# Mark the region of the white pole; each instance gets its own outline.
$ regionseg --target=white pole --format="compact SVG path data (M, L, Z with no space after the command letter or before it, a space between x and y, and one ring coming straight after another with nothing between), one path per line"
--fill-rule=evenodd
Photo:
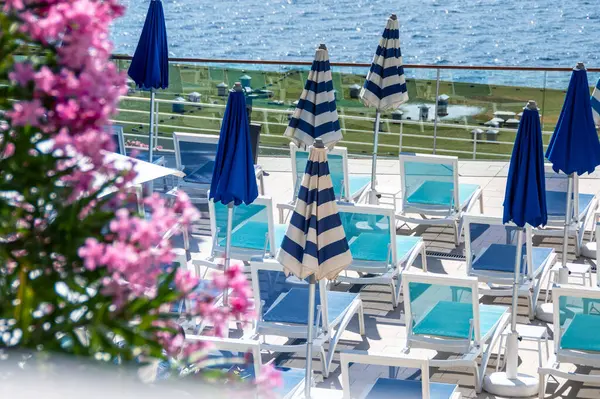
M314 318L315 299L316 291L316 280L314 275L309 276L309 285L308 318L308 327L306 349L306 359L305 382L305 398L308 399L311 397L312 371L312 350L313 340Z
M150 115L149 139L148 141L149 151L148 159L151 164L153 160L153 143L154 121L154 117L155 97L155 93L154 89L151 89Z
M226 236L225 258L224 271L225 273L228 270L230 265L230 259L232 227L233 213L233 207L234 205L232 201L227 205L228 209L228 214ZM224 306L228 306L228 291L226 288L223 294L223 302Z
M568 177L567 197L565 219L563 237L563 249L562 258L561 262L562 266L559 270L559 284L567 284L568 282L569 270L566 265L567 264L568 248L569 230L571 222L572 210L573 178L573 174L570 174Z
M376 190L376 177L377 159L378 141L378 137L380 126L380 111L377 109L376 114L374 132L374 145L372 157L371 185L368 198L369 204L378 205L378 194Z
M513 286L513 288L511 322L511 331L507 339L507 346L506 350L507 356L506 374L508 379L516 379L518 372L518 334L516 328L517 322L518 300L518 290L521 278L522 249L523 243L523 237L524 231L519 230L518 233Z

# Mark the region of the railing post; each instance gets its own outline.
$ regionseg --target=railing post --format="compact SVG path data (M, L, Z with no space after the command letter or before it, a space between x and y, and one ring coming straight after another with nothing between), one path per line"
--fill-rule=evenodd
M475 160L476 158L477 146L477 142L479 134L478 135L476 131L474 134L473 132L473 150L472 159Z
M545 108L545 104L547 88L547 71L544 71L544 75L543 92L541 107L541 128L543 132L544 130L544 117L545 111L544 113Z
M403 133L403 126L404 124L402 120L400 122L400 126L399 143L399 155L402 151Z
M436 90L434 112L434 125L433 146L433 153L435 156L436 152L437 125L438 119L438 99L439 95L440 79L440 68L436 68Z
M159 136L159 119L160 121L159 112L159 106L160 100L157 99L155 103L155 110L153 110L155 121L154 125L155 129L154 134L154 138L155 142L153 148L157 148L159 140L158 134Z

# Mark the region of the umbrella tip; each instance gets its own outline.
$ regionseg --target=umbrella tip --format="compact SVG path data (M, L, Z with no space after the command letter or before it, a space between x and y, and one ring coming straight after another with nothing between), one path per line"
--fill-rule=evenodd
M235 82L233 89L233 90L237 92L241 92L243 90L242 86L240 82Z
M322 139L320 138L316 138L314 141L313 146L316 148L324 148L324 144Z
M577 70L585 70L585 66L583 62L578 62L575 68Z
M532 110L537 110L537 104L535 100L529 100L525 107L525 109Z
M397 20L397 15L395 14L391 14L390 19L395 20Z
M323 50L327 50L327 48L325 44L321 43L318 48L319 49Z

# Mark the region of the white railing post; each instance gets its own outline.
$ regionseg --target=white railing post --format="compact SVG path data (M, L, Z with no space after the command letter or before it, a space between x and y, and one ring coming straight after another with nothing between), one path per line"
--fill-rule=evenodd
M473 150L472 159L475 160L476 158L477 148L477 144L478 136L479 136L475 130L474 129L473 138Z
M403 127L404 123L401 119L400 123L400 127L399 142L399 153L403 152L402 151L403 133Z
M154 138L155 142L154 143L153 148L156 148L158 146L159 128L159 118L160 120L159 113L159 107L160 101L158 98L155 103L155 110L153 110L153 117L155 118L154 127L155 129L154 134Z
M437 129L438 117L438 99L439 95L440 79L440 68L436 68L436 93L434 101L435 101L434 112L434 124L433 147L433 154L436 154Z

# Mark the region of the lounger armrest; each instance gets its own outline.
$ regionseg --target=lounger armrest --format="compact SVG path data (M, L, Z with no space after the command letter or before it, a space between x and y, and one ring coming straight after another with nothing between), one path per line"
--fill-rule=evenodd
M392 366L403 367L420 368L428 362L425 357L421 357L421 358L410 355L387 354L379 353L370 353L367 351L348 350L340 352L341 364L358 363L371 365Z

